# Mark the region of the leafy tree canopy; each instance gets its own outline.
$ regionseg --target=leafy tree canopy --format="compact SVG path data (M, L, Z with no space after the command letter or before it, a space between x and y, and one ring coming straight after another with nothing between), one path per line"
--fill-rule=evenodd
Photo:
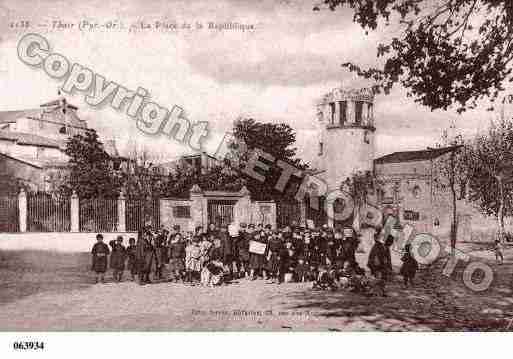
M349 8L354 12L353 21L369 32L375 30L380 26L400 26L400 36L393 37L389 43L379 44L377 50L377 57L384 59L384 65L379 68L362 69L358 64L349 62L342 65L362 77L375 81L374 91L388 93L395 84L400 83L406 88L409 96L413 96L416 101L432 109L446 109L455 103L458 113L477 106L477 100L489 98L493 103L504 89L505 81L513 81L511 62L513 58L513 1L509 0L326 0L322 1L330 9L334 11L340 8ZM320 10L321 6L316 6L313 10Z
M245 167L254 150L260 150L273 156L276 160L280 160L300 170L304 170L308 168L308 164L296 157L298 149L294 147L296 136L295 132L288 124L282 123L278 124L268 123L262 123L250 118L251 119L240 119L235 122L233 134L236 140L232 148L237 158L237 162L235 166L239 173L245 174L241 170ZM287 186L285 187L283 193L277 190L276 185L283 171L276 165L270 164L270 169L266 173L264 182L263 183L249 176L244 176L247 187L256 200L280 200L287 199L292 200L300 184L301 178L292 175Z
M111 158L104 149L102 144L99 140L97 133L93 130L89 130L83 135L76 135L68 140L66 147L65 152L69 157L69 178L61 188L62 192L69 195L75 190L80 198L107 197L115 197L119 194L122 183L122 177L113 170L111 164Z

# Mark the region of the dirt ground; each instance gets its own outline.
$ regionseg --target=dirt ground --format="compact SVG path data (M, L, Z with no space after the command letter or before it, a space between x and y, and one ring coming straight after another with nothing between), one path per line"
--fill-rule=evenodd
M444 259L422 270L417 275L415 288L404 289L399 275L387 287L388 297L368 297L344 291L312 291L310 283L267 284L263 281L241 280L232 284L216 288L167 283L161 283L142 286L130 281L113 284L108 276L108 283L95 285L92 273L87 271L90 259L88 254L72 254L26 251L0 253L0 331L15 330L36 331L40 330L107 331L115 330L134 331L212 330L293 331L367 331L371 330L398 331L496 331L513 330L513 292L512 287L513 249L507 249L506 263L500 266L494 265L491 251L479 250L472 254L491 264L496 274L491 288L481 293L472 292L464 287L461 280L462 266L458 266L451 279L441 275Z

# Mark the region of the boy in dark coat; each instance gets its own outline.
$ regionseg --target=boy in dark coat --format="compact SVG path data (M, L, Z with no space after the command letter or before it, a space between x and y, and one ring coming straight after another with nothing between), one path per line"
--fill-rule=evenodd
M386 238L384 245L385 251L385 272L386 276L385 280L391 280L393 275L393 270L391 256L391 245L392 247L394 241L394 237L392 235L388 235Z
M154 260L155 254L151 239L152 235L149 231L145 231L140 233L138 237L136 256L138 265L139 279L141 285L147 283L151 282L149 277L152 267Z
M372 275L377 279L376 287L382 296L386 296L385 291L385 283L387 279L388 268L387 261L387 250L384 245L384 244L379 241L379 233L375 233L375 242L370 252L367 265L370 270Z
M123 236L118 236L116 240L113 240L109 243L112 249L110 257L110 266L113 271L113 276L115 281L121 282L123 274L125 268L126 254L126 250L123 244Z
M129 238L129 245L127 248L128 265L128 269L130 272L132 281L135 281L135 277L137 273L136 251L135 239L136 238Z
M405 252L401 259L403 263L400 270L400 274L403 276L405 286L412 285L412 282L418 268L418 264L416 260L411 253L411 244L406 244L404 248Z
M259 275L260 271L266 272L263 270L265 263L265 254L254 253L250 253L249 265L251 269L251 273L250 274L251 280L255 280L257 275ZM267 241L262 232L258 231L254 232L251 240L264 244L267 244Z
M309 267L308 263L306 263L305 259L302 255L298 257L298 262L295 268L295 276L297 281L300 282L305 282L310 280Z
M103 241L103 234L97 234L96 238L97 242L93 245L91 253L92 255L92 269L96 274L96 283L100 282L104 284L104 276L107 269L108 256L110 252L109 247Z
M159 280L162 279L164 266L168 263L168 252L166 240L168 235L167 231L164 229L155 236L154 244L155 252L155 279Z
M271 279L273 283L277 280L278 275L280 266L280 256L282 249L281 234L276 232L270 236L268 244L267 261L267 266L266 266L268 274Z
M232 239L229 235L226 225L222 225L219 235L221 242L222 253L223 257L222 261L225 268L229 273L230 279L233 278L233 250L232 245L233 247Z
M169 251L170 263L169 267L170 275L170 279L173 281L183 280L185 272L185 248L186 246L181 234L177 232L170 238L169 247Z
M284 283L285 279L285 274L290 273L294 273L295 269L296 261L296 257L293 249L292 248L292 243L287 241L281 251L279 259L280 260L279 277L278 284Z
M246 229L247 225L245 223L241 223L240 227L241 227L239 234L238 249L239 261L241 265L240 271L246 278L249 274L249 235Z

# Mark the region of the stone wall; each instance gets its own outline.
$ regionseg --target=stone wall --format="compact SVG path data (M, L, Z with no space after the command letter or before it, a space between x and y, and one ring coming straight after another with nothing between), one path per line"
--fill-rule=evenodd
M189 230L193 225L191 216L187 217L183 216L177 217L175 215L177 211L173 209L178 206L185 207L189 207L189 213L191 213L191 209L192 201L188 200L175 199L169 198L164 198L160 200L160 221L161 225L171 229L175 225L180 225L182 230Z
M0 250L46 250L64 252L90 252L96 240L96 233L75 233L71 232L31 233L2 233L0 237ZM112 232L108 233L102 233L104 237L104 242L108 244L110 240L116 239L118 235L123 236L125 245L128 245L128 240L130 237L137 238L137 233L133 232Z

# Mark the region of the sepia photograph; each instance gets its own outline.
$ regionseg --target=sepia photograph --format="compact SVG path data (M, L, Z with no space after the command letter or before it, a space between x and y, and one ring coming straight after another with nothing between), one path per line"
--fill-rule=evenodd
M45 351L49 344L42 333L119 332L131 333L232 332L328 333L341 339L353 332L513 332L513 2L509 0L123 0L112 2L93 0L0 0L0 332L11 335L4 348L8 353Z

